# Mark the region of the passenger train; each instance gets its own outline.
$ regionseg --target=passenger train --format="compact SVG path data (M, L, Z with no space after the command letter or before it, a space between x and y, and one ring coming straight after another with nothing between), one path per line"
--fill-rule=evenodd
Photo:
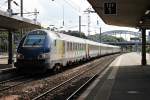
M120 47L116 46L108 45L96 42L90 40L77 37L68 35L61 33L57 32L53 32L49 30L43 29L36 29L38 30L34 30L25 35L21 41L17 49L17 60L15 64L16 68L21 69L28 68L28 69L32 68L35 69L39 69L45 71L48 69L52 69L55 71L59 71L61 68L62 67L68 64L79 61L84 61L91 58L104 55L109 54L120 52Z

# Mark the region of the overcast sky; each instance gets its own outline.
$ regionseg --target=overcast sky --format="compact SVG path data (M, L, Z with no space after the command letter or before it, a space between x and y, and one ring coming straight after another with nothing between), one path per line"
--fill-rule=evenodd
M63 26L63 17L64 19L64 24L65 29L76 30L80 29L78 27L79 14L82 18L82 25L83 25L81 30L87 35L87 31L88 29L87 24L88 26L88 20L87 15L84 11L89 7L91 7L87 0L24 0L24 12L34 12L35 9L40 12L39 13L37 19L40 23L45 26L54 25L59 28ZM90 34L94 34L99 32L99 27L103 28L102 29L102 32L106 31L115 30L113 29L122 30L137 31L139 31L133 28L119 27L115 26L111 26L104 24L104 22L100 19L98 15L94 13L91 13L90 16L90 32L91 30ZM12 1L12 6L13 12L20 12L20 0L13 0L16 1L19 5L19 6L16 6ZM7 9L7 0L0 0L0 9L6 11ZM31 19L33 19L35 18L32 13L32 15L25 15L23 16Z

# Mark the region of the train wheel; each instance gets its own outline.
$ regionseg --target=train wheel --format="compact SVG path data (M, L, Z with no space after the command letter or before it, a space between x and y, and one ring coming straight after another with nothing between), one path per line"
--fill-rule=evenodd
M58 73L62 71L62 66L58 64L56 65L55 66L53 70L55 73Z

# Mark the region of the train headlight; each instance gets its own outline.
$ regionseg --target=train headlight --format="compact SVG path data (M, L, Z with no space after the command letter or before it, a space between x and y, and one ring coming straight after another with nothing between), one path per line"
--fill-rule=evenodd
M17 59L24 59L24 55L20 53L16 53L18 54L16 55Z
M46 59L50 58L50 54L48 53L42 53L44 54L40 54L38 57L38 59Z

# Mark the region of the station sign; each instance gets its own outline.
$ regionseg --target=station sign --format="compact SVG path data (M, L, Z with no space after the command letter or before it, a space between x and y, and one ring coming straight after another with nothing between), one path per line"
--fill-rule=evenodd
M111 15L116 14L116 2L104 2L104 6L103 4L104 8L104 14L113 14Z

